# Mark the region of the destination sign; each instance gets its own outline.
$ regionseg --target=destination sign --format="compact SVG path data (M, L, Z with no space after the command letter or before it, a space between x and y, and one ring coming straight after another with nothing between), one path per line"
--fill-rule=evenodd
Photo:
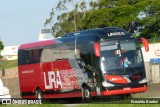
M125 32L111 32L113 33L108 33L108 36L111 36L109 37L114 36L124 36L125 34Z

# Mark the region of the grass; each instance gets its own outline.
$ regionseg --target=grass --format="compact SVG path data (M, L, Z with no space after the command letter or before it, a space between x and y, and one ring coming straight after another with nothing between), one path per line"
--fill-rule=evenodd
M154 38L148 39L149 44L160 43L160 37L156 37L158 38Z
M16 67L17 65L17 60L2 60L0 66L0 70L10 68Z
M85 103L77 102L79 103L73 103L72 105L71 101L68 105L68 103L63 103L57 102L60 100L47 100L47 102L42 101L42 104L28 104L30 105L25 104L21 105L22 104L17 105L19 104L12 104L4 105L0 105L0 107L23 107L21 106L25 107L29 107L27 106L32 107L150 107L154 106L155 107L159 107L160 105L160 101L157 97L157 99L135 99L136 100L132 99L135 101L140 101L144 100L143 101L147 103L145 103L136 104L129 99L123 100L119 99L121 100L118 100L118 103L116 99L116 101L102 101L102 102L98 100L93 102ZM145 101L149 100L147 101L153 104L148 104L150 103L146 104L148 103ZM155 105L153 102L151 101L155 101ZM52 103L55 101L57 103ZM75 99L71 100L72 101Z
M57 104L44 104L40 105L0 105L0 107L29 107L27 106L32 107L150 107L154 106L155 107L159 107L159 104L83 104L71 105Z
M24 105L0 105L0 107L66 107L62 104L40 104L42 105L39 104L35 105L37 104L31 105L26 105L28 104Z
M90 104L86 105L80 105L75 107L149 107L154 106L155 107L159 107L159 104Z
M155 101L158 101L158 104L146 104L148 103L144 104L143 103L139 104L131 104L131 101L127 99L128 100L122 101L124 100L117 100L121 102L118 102L110 101L108 102L110 103L106 104L108 101L106 102L96 102L98 101L91 103L82 103L78 102L80 103L67 104L61 103L63 104L58 104L58 101L57 104L51 103L53 102L47 102L50 104L45 104L42 102L44 104L36 104L32 105L34 104L26 105L28 104L23 105L19 105L15 104L16 105L12 104L14 105L9 104L11 105L0 105L0 107L23 107L21 106L25 107L29 107L27 106L32 107L150 107L154 106L155 107L159 107L160 103L159 101L160 101L159 99L156 100L155 98ZM148 101L153 101L152 99ZM134 100L137 101L141 101L139 100ZM145 100L146 99L142 100L145 101Z

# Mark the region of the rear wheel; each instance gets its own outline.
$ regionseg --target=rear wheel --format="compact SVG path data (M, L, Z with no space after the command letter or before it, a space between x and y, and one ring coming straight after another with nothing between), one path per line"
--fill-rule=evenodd
M37 89L36 92L36 98L40 100L42 99L42 93L40 89Z

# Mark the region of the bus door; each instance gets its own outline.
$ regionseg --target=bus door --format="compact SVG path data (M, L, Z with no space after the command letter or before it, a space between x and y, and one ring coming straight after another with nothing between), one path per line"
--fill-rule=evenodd
M85 79L85 81L88 86L92 91L95 90L95 85L96 79L94 77L94 69L92 65L93 65L92 62L92 56L93 52L90 51L95 49L93 49L93 44L91 45L90 41L86 39L85 41L84 38L79 37L77 38L76 47L76 52L77 50L76 55L77 61L80 67Z
M101 76L102 78L100 71L99 60L99 56L98 58L95 54L94 44L92 42L91 44L90 42L89 47L90 54L89 57L90 55L91 65L93 69L92 68L94 83L95 90L97 94L97 95L101 95L101 81L102 83L101 79L102 81Z

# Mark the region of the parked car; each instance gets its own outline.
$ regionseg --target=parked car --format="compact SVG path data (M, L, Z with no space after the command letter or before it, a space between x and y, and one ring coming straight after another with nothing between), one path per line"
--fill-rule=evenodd
M0 77L0 102L2 102L2 99L6 99L11 98L11 95L9 93L9 89L6 87L4 87L2 79Z

